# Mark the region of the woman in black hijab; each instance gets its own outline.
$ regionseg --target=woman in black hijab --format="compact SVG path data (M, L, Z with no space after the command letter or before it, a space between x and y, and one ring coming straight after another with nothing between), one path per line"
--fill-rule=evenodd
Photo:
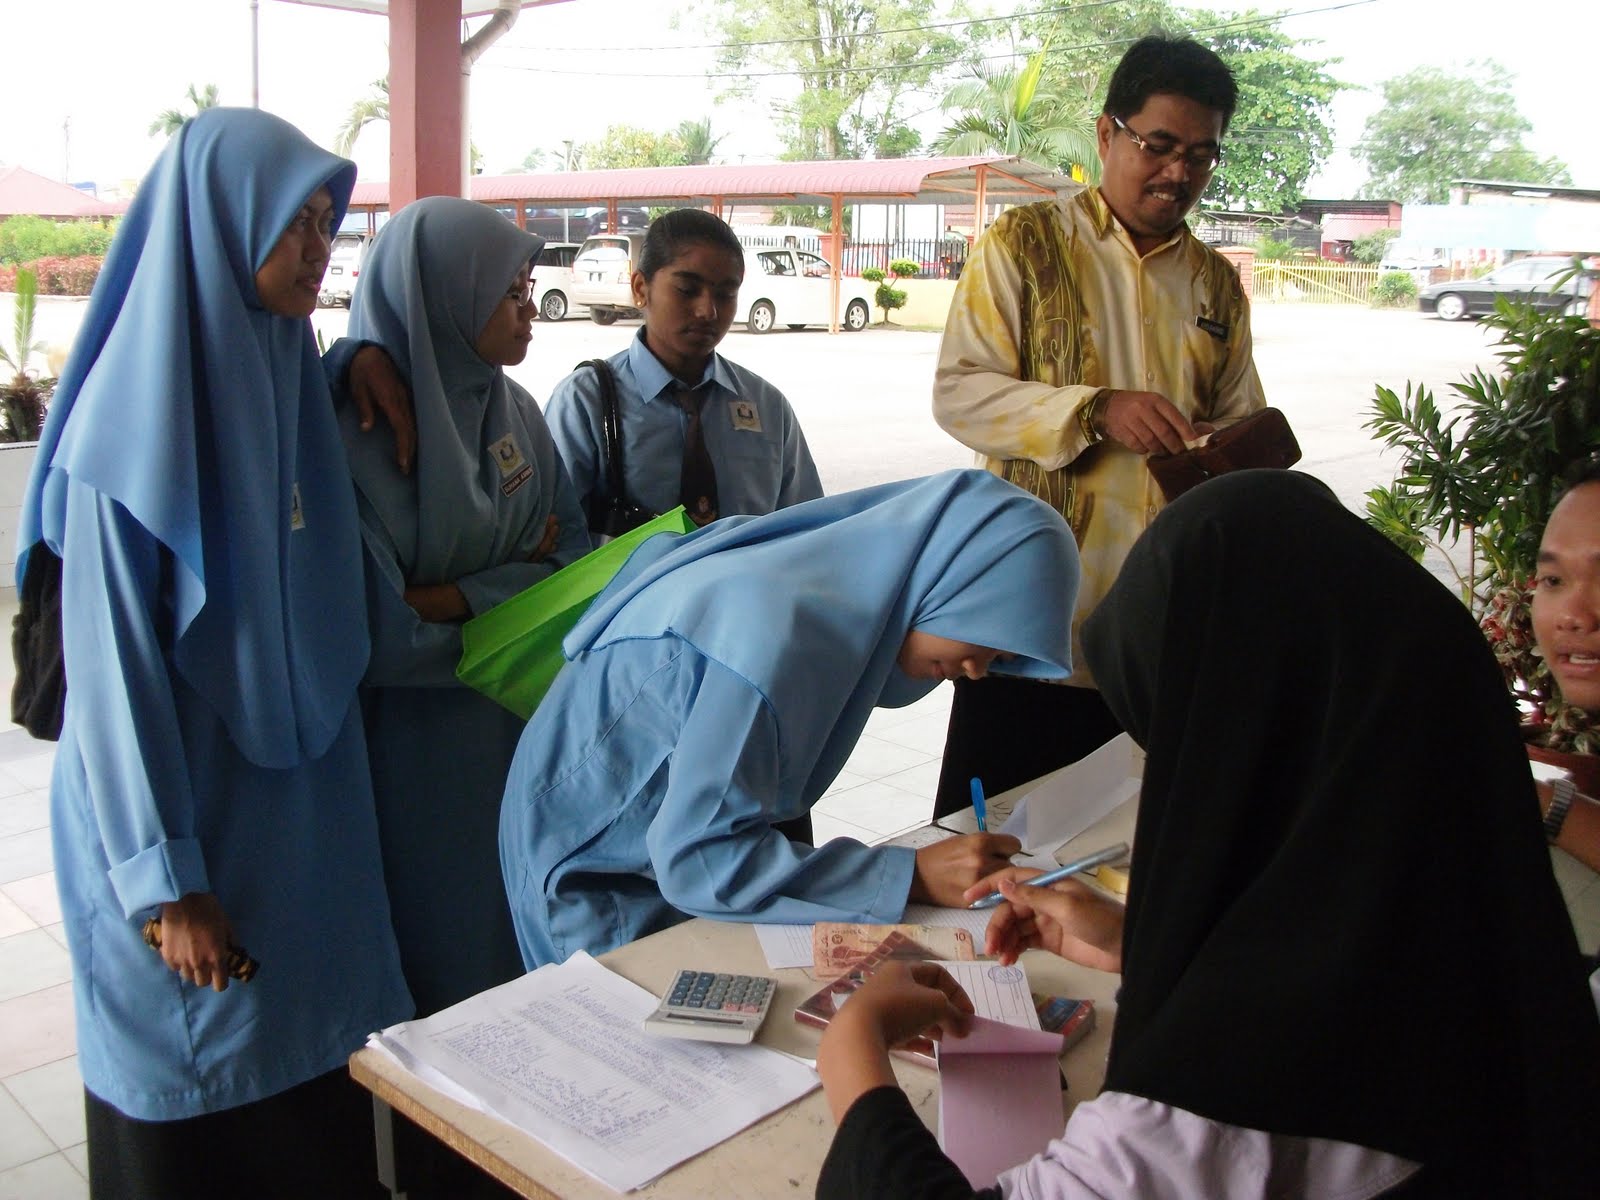
M989 929L989 950L1009 956L1045 944L1083 962L1120 958L1122 981L1104 1095L1138 1096L1225 1126L1354 1144L1422 1164L1397 1196L1594 1196L1600 1189L1600 1030L1569 920L1552 876L1513 711L1491 656L1465 607L1304 474L1258 471L1227 476L1194 490L1168 508L1135 546L1117 582L1084 629L1085 654L1109 706L1147 753L1121 946L1101 904L1077 904L1092 919L1073 930L1073 904L1002 905ZM1073 1194L1052 1186L1050 1164L1065 1160L1056 1141L1048 1154L1000 1177L1003 1195ZM906 1141L854 1129L852 1162L829 1160L823 1180L889 1144L906 1153ZM926 1158L907 1158L875 1178L932 1169Z

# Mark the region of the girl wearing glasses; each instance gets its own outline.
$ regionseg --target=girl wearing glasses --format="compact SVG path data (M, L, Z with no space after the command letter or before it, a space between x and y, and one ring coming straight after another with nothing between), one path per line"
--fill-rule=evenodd
M351 301L349 336L384 348L415 398L418 445L415 472L402 475L386 437L360 431L352 405L340 407L365 544L373 651L365 682L364 706L387 880L404 970L422 1016L522 973L505 897L497 885L497 820L504 779L524 722L455 680L463 622L520 592L591 549L581 510L536 402L503 370L524 360L532 331L530 264L543 244L482 204L437 196L409 204L376 238Z

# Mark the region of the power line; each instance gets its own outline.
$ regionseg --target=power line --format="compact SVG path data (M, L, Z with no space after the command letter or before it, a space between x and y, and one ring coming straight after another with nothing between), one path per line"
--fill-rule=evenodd
M854 67L807 68L752 71L647 72L643 71L600 71L504 63L481 62L479 66L551 75L598 78L665 79L750 79L780 77L836 76L871 72L880 74L900 71L1010 61L1029 57L1040 51L1015 51L969 59L926 60ZM1189 34L1212 33L1274 25L1291 18L1371 5L1379 0L1348 0L1342 3L1190 28ZM1134 38L1120 38L1046 50L1051 56L1084 50L1112 48L1129 44Z

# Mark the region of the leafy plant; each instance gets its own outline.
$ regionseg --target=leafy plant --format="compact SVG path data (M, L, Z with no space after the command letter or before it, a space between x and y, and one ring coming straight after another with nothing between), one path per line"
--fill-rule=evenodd
M881 268L870 266L862 269L861 277L878 285L873 300L884 312L883 324L892 324L889 313L893 310L904 307L907 301L907 292L892 286L903 278L915 276L922 269L920 264L910 259L896 259L891 262L887 273Z
M1391 271L1383 273L1373 286L1371 295L1373 304L1382 307L1405 307L1414 302L1418 294L1417 284L1409 273L1401 271Z
M1273 262L1288 261L1298 256L1296 246L1287 238L1282 238L1269 233L1262 235L1255 247L1257 258L1262 261Z
M116 230L116 222L105 223L98 220L56 221L33 215L17 215L0 222L0 264L27 264L46 257L104 256L108 251Z
M46 406L54 385L54 380L36 378L28 373L28 362L33 354L45 352L44 342L33 340L38 280L32 271L22 269L17 272L12 349L0 344L0 361L14 373L13 378L0 386L0 415L5 425L0 431L0 440L15 442L36 441L45 416Z
M1502 298L1487 323L1501 332L1499 373L1478 370L1452 386L1457 402L1446 409L1426 387L1407 385L1402 395L1379 385L1366 426L1387 446L1400 451L1403 457L1393 485L1368 492L1368 519L1373 526L1418 559L1430 545L1444 554L1462 594L1491 642L1513 697L1530 708L1545 731L1541 740L1553 749L1600 752L1600 724L1561 700L1543 660L1534 653L1529 603L1539 539L1574 464L1600 456L1600 332L1581 318L1510 303ZM1463 539L1470 558L1464 569L1450 555Z
M1400 229L1392 227L1384 227L1362 235L1354 239L1351 252L1353 259L1357 262L1365 264L1375 264L1380 263L1391 242L1399 236Z

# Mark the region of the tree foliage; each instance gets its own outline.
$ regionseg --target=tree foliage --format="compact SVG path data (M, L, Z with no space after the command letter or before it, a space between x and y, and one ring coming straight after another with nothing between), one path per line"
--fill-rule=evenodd
M1434 67L1421 67L1382 83L1383 106L1368 120L1353 154L1367 165L1369 179L1362 189L1365 196L1404 202L1441 203L1448 201L1451 184L1459 179L1495 179L1534 183L1571 183L1566 165L1556 158L1540 159L1522 143L1531 126L1516 109L1511 76L1503 66L1489 62L1469 64L1470 75L1455 75Z
M680 149L680 161L685 165L701 165L710 163L720 143L726 135L713 135L711 120L709 116L697 121L685 119L679 123L674 132Z
M719 57L719 68L726 71L798 73L768 77L766 91L784 90L775 112L786 142L788 158L823 159L905 155L918 144L903 111L909 99L933 85L947 64L961 56L964 43L946 30L918 28L948 17L949 5L941 0L701 0L695 6L709 31L726 44ZM756 94L755 78L736 83L732 93L747 101Z
M601 139L583 144L582 150L583 161L588 169L599 170L680 165L684 160L684 147L675 132L654 132L626 124L609 125Z
M1305 44L1268 25L1257 24L1196 34L1232 69L1238 86L1238 105L1224 141L1224 155L1208 190L1209 203L1225 209L1279 212L1295 209L1304 197L1304 184L1333 151L1333 135L1329 123L1331 102L1342 85L1325 70L1336 61L1307 58L1297 49ZM1261 17L1253 8L1237 16L1191 12L1188 17L1192 25L1244 22Z
M188 86L186 95L189 107L187 111L181 106L167 109L158 114L148 128L148 136L171 137L190 119L202 111L217 106L219 99L217 84L207 84L202 91L197 90L196 85L192 83Z
M1099 180L1099 161L1095 146L1095 121L1098 105L1087 93L1058 91L1054 85L1044 83L1048 48L1033 55L1020 70L980 65L975 78L956 84L944 97L943 108L955 117L933 142L935 152L956 155L995 154L1020 157L1069 172L1076 165L1085 179Z

